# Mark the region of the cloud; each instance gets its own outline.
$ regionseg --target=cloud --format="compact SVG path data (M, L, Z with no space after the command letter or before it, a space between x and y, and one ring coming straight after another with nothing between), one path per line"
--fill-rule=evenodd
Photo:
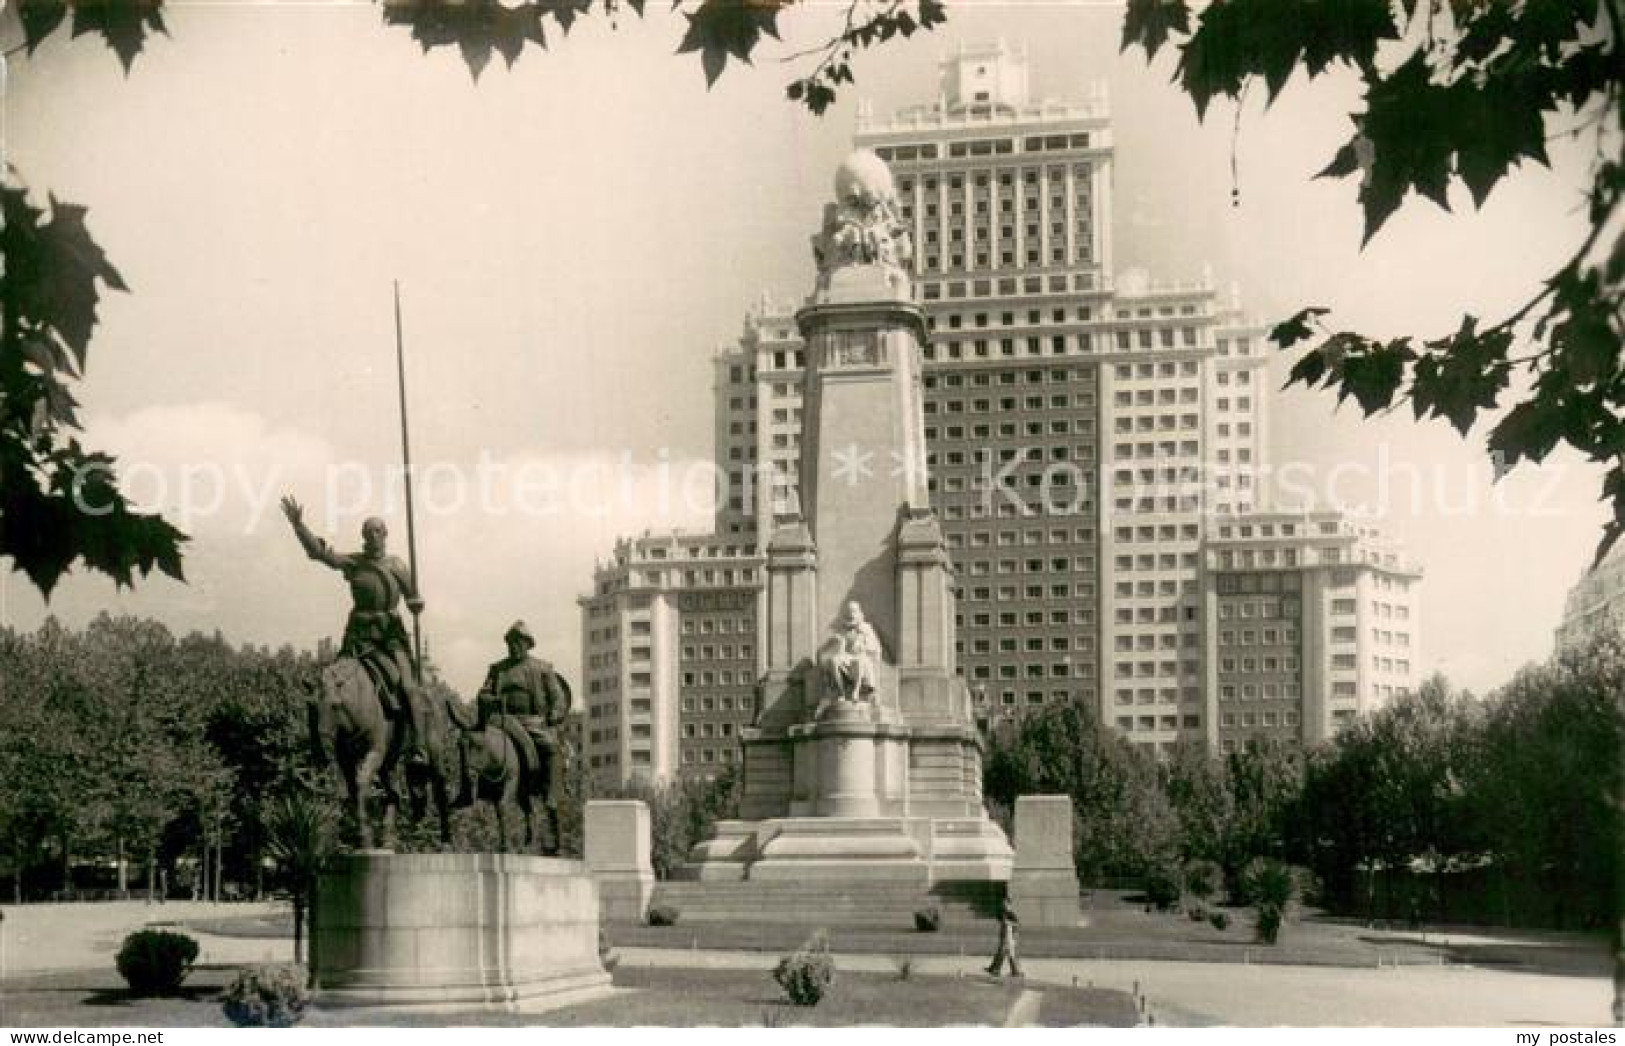
M394 465L344 459L323 439L229 403L210 402L146 407L125 416L96 418L86 428L91 443L116 454L131 495L188 530L185 586L154 578L122 594L99 576L67 577L49 607L25 586L8 586L0 615L5 624L31 629L50 612L79 625L101 610L153 616L179 632L221 630L231 641L310 647L325 635L338 636L350 601L341 578L305 558L282 517L278 499L287 492L302 498L311 527L342 551L358 546L360 524L368 515L382 515L390 527L392 552L408 555L403 475ZM413 468L419 580L427 605L422 624L435 662L455 688L468 695L480 681L485 664L501 654L500 635L514 618L525 618L539 638L538 651L574 679L579 675L579 596L589 590L594 564L622 536L663 528L707 529L714 511L716 470L708 461L659 455L645 460L608 452L554 453L534 449L506 454L482 453L473 461L421 463Z
M122 489L144 511L160 512L187 532L245 534L260 527L276 511L281 492L310 482L324 473L337 456L331 445L316 435L276 424L259 414L222 401L146 407L123 417L91 418L86 430L92 444L117 456Z

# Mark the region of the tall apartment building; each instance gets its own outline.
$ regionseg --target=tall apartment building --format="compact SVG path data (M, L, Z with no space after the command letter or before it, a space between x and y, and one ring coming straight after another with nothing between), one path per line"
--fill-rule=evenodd
M759 521L770 521L776 504L795 486L800 461L801 381L805 360L804 349L795 318L798 302L776 301L765 293L747 313L739 343L714 356L715 457L726 479L726 491L717 511L716 532L732 540L757 541Z
M957 52L944 60L938 100L882 119L862 109L855 141L889 163L914 243L915 281L928 320L923 405L933 501L959 571L958 660L986 721L1010 719L1053 700L1084 700L1136 742L1166 749L1181 741L1214 741L1218 729L1209 686L1213 657L1204 610L1202 546L1215 523L1259 509L1258 473L1267 465L1269 395L1264 333L1241 309L1234 292L1221 298L1208 280L1161 284L1142 271L1112 272L1111 214L1113 145L1107 102L1100 91L1081 105L1030 99L1025 59L998 46ZM753 548L797 484L804 356L793 303L763 298L748 312L739 342L714 357L716 458L730 483L717 515L717 542Z
M619 541L610 560L595 567L593 593L580 598L583 635L584 744L589 773L600 782L617 783L636 778L659 782L681 774L712 774L737 760L737 730L750 724L756 712L754 686L764 664L756 640L757 605L762 593L762 562L751 547L708 535L669 533Z
M1414 689L1420 674L1420 570L1377 532L1333 512L1256 513L1213 523L1204 550L1203 585L1207 676L1205 688L1208 744L1228 753L1252 736L1312 744L1330 737L1346 722ZM1126 710L1116 725L1129 730Z
M1265 456L1262 335L1206 283L1163 285L1136 271L1114 280L1110 272L1112 137L1104 96L1076 105L1029 99L1025 62L1002 47L961 51L945 60L939 100L883 120L863 112L855 141L889 162L915 243L916 276L929 323L924 408L935 504L959 567L961 583L960 659L974 693L994 718L1058 699L1087 699L1105 715L1128 693L1149 687L1180 723L1203 719L1196 562L1204 512L1252 507L1252 470ZM790 306L755 309L737 349L718 355L718 448L727 468L756 477L720 526L743 537L753 524L737 514L753 505L760 520L794 478L800 413L801 349ZM1201 725L1148 731L1138 739L1160 744L1203 736ZM749 405L756 409L724 418L720 404ZM1214 461L1234 475L1205 473Z
M1602 561L1583 575L1566 596L1562 620L1556 632L1556 647L1560 651L1581 646L1594 634L1605 629L1625 627L1625 541L1616 544Z

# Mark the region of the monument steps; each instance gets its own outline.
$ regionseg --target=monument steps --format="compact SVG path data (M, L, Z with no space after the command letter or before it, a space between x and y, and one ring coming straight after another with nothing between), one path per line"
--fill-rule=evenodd
M679 910L681 922L766 922L814 925L869 925L913 930L915 911L932 905L939 909L945 922L957 924L995 920L1004 884L996 882L952 882L925 889L913 885L883 882L775 881L664 881L656 885L652 903L669 905Z

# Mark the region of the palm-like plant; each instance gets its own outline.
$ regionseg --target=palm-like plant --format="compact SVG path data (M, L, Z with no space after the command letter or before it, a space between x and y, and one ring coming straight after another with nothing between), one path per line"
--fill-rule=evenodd
M1290 866L1276 860L1263 860L1251 868L1250 892L1256 916L1256 933L1260 943L1276 944L1283 921L1289 917L1301 894L1299 877Z
M316 877L324 862L337 849L340 820L339 809L331 797L314 782L301 780L288 791L269 800L264 808L263 819L267 837L267 854L279 867L289 882L294 918L294 961L304 962L304 932L307 912L313 899Z

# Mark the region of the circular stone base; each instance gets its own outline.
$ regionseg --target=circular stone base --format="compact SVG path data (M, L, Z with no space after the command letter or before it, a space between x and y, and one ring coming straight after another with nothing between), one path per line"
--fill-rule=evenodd
M605 994L610 980L598 958L599 907L596 886L577 861L499 854L396 854L369 852L337 856L319 878L312 914L311 952L316 1006L324 1009L446 1011L543 1009Z

